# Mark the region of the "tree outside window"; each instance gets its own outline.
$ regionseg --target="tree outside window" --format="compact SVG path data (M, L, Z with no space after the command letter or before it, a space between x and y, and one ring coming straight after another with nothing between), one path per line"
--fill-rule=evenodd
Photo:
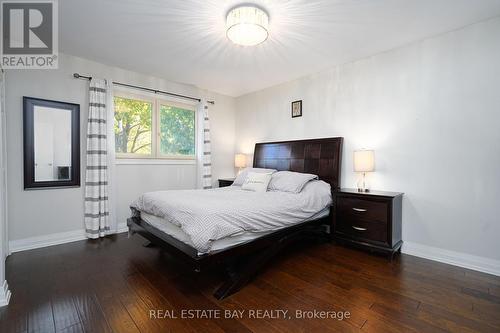
M116 95L114 101L115 119L114 119L115 147L118 158L195 158L196 134L195 130L196 116L194 107L159 99L153 100L145 98Z

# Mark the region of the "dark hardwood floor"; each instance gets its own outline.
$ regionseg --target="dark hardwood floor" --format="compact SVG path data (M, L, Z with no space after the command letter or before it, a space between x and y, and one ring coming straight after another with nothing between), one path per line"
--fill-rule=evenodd
M9 306L0 309L0 332L269 332L351 332L355 331L380 332L500 332L500 277L494 276L405 255L399 256L391 264L384 258L332 244L310 244L306 246L295 246L277 259L250 284L238 293L222 301L217 301L211 294L222 280L221 273L217 271L196 275L157 248L142 247L144 240L138 236L128 239L123 235L98 241L83 241L13 254L7 260L7 278L13 295ZM167 310L180 317L183 310L220 310L223 318L159 319L150 318L151 309ZM349 319L300 319L295 317L295 310L350 311ZM290 319L249 318L249 310L289 310ZM224 318L225 310L247 310L241 318Z

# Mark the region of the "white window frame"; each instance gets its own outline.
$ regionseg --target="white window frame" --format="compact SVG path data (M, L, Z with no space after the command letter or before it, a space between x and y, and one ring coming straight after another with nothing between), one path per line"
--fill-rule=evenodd
M115 151L116 160L118 164L162 164L162 159L167 164L177 161L182 162L179 164L190 164L196 161L198 146L198 132L197 134L198 116L196 110L196 105L186 104L163 97L163 96L132 93L124 90L114 90L114 97L118 97L128 99L132 99L152 103L152 122L151 145L151 155L132 153L119 153ZM163 155L160 151L160 111L161 105L178 107L184 109L194 112L194 124L195 136L194 141L195 151L193 155Z

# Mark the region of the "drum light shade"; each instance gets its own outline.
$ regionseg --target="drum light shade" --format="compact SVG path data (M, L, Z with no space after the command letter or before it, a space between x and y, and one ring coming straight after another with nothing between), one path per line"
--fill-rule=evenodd
M226 19L226 35L234 44L245 46L253 46L262 43L268 38L269 18L267 13L261 9L254 6L245 5L234 8L228 12Z
M246 166L246 156L243 154L236 154L235 157L235 167L238 168L245 168Z
M374 171L375 167L375 163L374 152L373 150L362 150L358 151L354 151L354 171L357 172L370 172Z

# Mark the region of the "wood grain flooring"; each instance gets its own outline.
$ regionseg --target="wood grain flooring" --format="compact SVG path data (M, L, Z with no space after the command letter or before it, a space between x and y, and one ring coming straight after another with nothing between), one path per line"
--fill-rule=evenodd
M384 258L333 244L306 244L293 246L278 257L255 279L244 289L222 301L218 301L211 295L224 278L219 270L196 274L157 248L143 248L144 239L136 235L129 239L123 234L97 241L83 241L13 254L8 257L6 265L8 283L13 294L9 306L0 309L0 332L237 332L450 332L500 332L500 277L481 273L406 255L399 256L391 263ZM151 318L150 310L158 310L180 317L182 312L195 311L199 314L220 313L220 318ZM349 318L314 318L306 319L295 317L297 311L322 311L349 312ZM250 310L288 310L286 318L254 318L250 316Z

